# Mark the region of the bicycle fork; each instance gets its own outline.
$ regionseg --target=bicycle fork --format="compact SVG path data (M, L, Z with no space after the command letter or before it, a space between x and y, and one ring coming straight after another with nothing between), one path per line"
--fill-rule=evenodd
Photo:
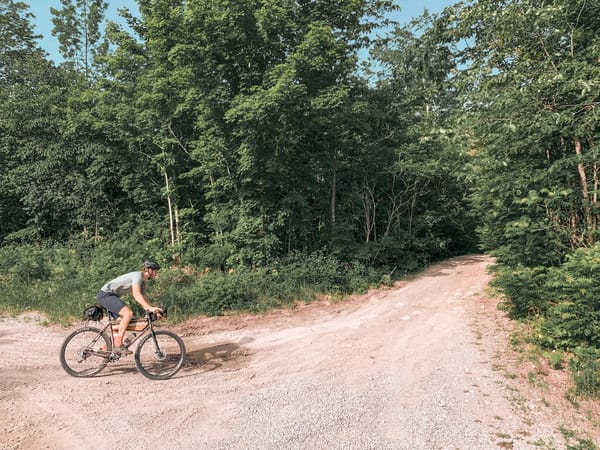
M154 354L157 361L161 361L165 360L167 355L165 351L161 350L160 346L155 334L154 330L151 330L152 339L154 343Z

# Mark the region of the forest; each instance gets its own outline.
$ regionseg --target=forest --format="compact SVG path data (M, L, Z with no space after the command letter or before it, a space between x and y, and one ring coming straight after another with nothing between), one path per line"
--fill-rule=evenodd
M600 93L600 3L596 0L487 0L459 2L438 14L425 13L404 27L388 19L398 5L392 0L137 0L139 15L121 9L122 23L106 20L106 0L61 0L61 8L49 8L63 60L56 64L40 46L27 1L0 0L0 289L0 312L15 313L32 309L44 311L53 322L75 319L107 279L139 267L144 258L156 259L163 268L150 293L168 305L175 321L197 314L222 314L228 311L259 311L325 294L340 296L387 284L442 258L481 251L496 257L494 284L510 317L530 323L534 342L567 358L580 394L600 396L600 219L600 130L598 124Z

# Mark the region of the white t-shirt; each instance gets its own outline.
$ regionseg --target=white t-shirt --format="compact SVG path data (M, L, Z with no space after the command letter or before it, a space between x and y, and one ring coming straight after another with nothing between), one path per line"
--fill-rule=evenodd
M141 271L135 271L120 276L106 283L100 290L104 292L112 293L120 297L126 294L131 294L133 285L139 285L143 292L144 285L143 272Z

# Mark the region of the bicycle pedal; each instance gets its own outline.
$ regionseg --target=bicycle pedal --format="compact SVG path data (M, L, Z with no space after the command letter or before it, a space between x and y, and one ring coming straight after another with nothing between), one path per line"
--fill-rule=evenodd
M125 347L115 347L117 348L113 348L112 352L120 356L124 356L129 355L133 353L132 351Z

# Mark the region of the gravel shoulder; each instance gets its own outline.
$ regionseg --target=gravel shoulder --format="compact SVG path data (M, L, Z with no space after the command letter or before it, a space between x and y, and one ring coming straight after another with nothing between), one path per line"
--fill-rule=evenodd
M378 290L340 302L326 300L260 315L241 315L195 319L169 328L181 335L186 343L188 363L173 380L150 381L137 372L132 356L108 367L95 378L74 379L61 369L57 356L63 339L76 327L41 326L37 314L0 319L0 406L0 449L281 449L563 449L578 440L566 440L567 431L588 442L600 443L600 410L597 403L580 400L576 405L565 399L569 374L546 367L511 340L516 325L495 307L499 299L490 298L486 291L491 278L485 268L492 260L482 255L470 255L436 264L418 277L389 289Z

